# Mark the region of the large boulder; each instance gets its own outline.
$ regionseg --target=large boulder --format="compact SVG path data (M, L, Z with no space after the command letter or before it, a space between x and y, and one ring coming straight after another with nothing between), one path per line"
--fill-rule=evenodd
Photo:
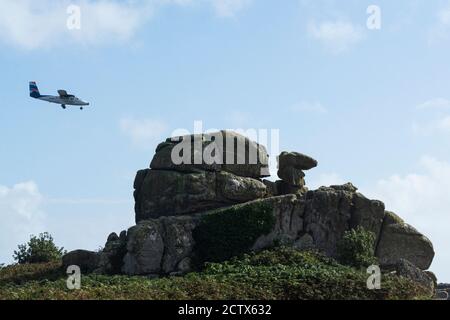
M217 188L217 192L216 196L220 199L224 199L223 202L240 203L246 202L265 197L267 192L267 188L265 184L261 181L255 179L242 177L226 172L220 172L216 174Z
M62 259L62 264L64 268L74 265L78 266L82 272L88 273L94 271L98 266L100 258L100 253L86 250L74 250L64 255Z
M386 212L386 217L384 221L379 240L376 253L381 265L388 267L395 265L402 259L408 260L409 261L422 270L427 270L430 266L433 260L435 253L431 241L411 226L405 223L396 216L389 212Z
M136 221L137 223L143 220L162 216L179 215L206 210L223 205L218 199L216 195L216 174L213 172L183 173L175 171L155 170L146 170L145 176L142 180L141 174L137 174L135 184L137 188L135 191L135 201ZM142 181L140 186L137 180Z
M135 202L136 222L151 218L157 218L161 216L168 216L189 214L249 201L265 197L267 191L266 185L262 182L252 178L242 177L226 172L217 172L201 171L194 173L188 173L175 171L161 170L148 170L144 171L139 171L136 177L135 186Z
M197 225L199 220L199 216L179 216L175 217L164 217L143 221L128 230L127 252L124 258L122 271L126 274L131 275L168 274L175 272L179 272L184 273L190 271L192 267L190 261L193 255L193 250L195 243L192 236L193 231Z
M395 270L397 275L411 280L415 282L428 289L430 298L434 295L435 289L435 284L433 278L425 272L418 268L410 262L404 259L400 259L396 266Z
M150 169L163 170L173 170L182 172L213 171L226 171L239 176L255 178L265 177L270 175L268 168L268 154L265 147L240 134L231 131L221 130L223 131L205 134L198 134L169 138L158 146L154 157L150 165Z

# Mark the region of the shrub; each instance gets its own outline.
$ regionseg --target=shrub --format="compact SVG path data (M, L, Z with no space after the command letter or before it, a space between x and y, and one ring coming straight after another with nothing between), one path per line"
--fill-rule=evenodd
M377 260L375 256L375 245L376 237L374 233L366 230L363 227L359 226L357 228L345 232L343 238L338 244L338 259L340 263L358 268L366 268L371 265L376 264Z
M53 237L49 233L45 232L40 234L37 238L37 236L32 235L28 243L24 244L18 246L18 250L14 252L13 258L20 264L31 263L42 263L54 261L59 260L65 252L63 248L58 248L54 243Z
M242 206L236 206L223 210L209 214L203 217L198 227L194 230L193 234L196 244L195 250L198 256L199 263L208 262L220 262L235 256L238 256L250 250L255 241L262 235L268 234L272 229L275 223L275 219L272 206L266 203L253 203L253 204Z

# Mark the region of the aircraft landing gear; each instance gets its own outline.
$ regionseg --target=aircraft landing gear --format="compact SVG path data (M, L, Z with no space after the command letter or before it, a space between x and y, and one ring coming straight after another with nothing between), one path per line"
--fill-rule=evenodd
M66 105L63 104L60 106L64 109L66 109Z

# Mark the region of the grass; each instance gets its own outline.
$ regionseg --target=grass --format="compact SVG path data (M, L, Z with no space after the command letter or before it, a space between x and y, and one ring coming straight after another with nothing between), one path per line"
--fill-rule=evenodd
M290 300L311 299L426 299L426 289L406 279L391 275L383 275L381 290L367 290L366 285L367 275L364 271L341 265L331 259L314 252L301 252L286 248L279 248L255 254L245 255L225 262L206 264L202 271L181 277L171 277L156 279L150 279L143 277L88 275L82 277L82 285L80 290L67 290L66 285L66 276L58 263L10 266L0 269L0 299L136 299L163 300L194 299L217 299L221 300L236 299L250 300L257 299L267 300L278 299Z

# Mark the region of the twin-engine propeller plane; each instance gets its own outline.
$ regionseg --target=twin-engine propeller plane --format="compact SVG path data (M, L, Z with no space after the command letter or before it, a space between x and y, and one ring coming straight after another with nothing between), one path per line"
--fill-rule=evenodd
M37 86L35 82L29 82L30 97L52 103L60 104L63 109L66 109L66 106L80 106L80 110L83 110L83 107L89 105L89 103L85 102L73 95L69 94L64 90L58 90L59 96L41 95Z

